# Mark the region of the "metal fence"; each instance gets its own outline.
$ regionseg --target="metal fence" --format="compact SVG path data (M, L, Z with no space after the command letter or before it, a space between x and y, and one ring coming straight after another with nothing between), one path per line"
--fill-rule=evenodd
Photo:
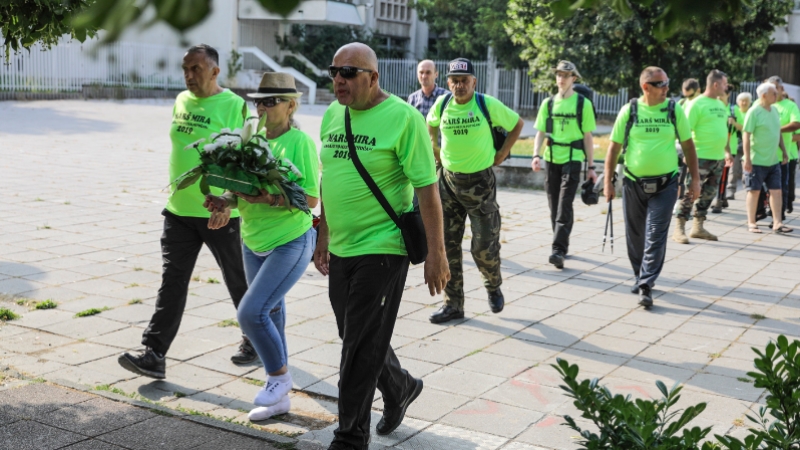
M100 48L96 52L92 50L96 42L88 41L84 43L64 39L47 51L38 45L33 46L30 51L24 50L10 56L9 60L0 64L0 91L33 92L74 92L81 91L84 85L92 85L122 87L142 89L184 89L183 73L180 66L185 49L174 47L136 43L117 43Z
M521 69L509 70L501 68L496 68L490 73L490 63L486 61L473 62L478 81L477 90L496 97L508 106L518 111L531 112L538 110L539 105L553 93L534 91L530 76L526 71ZM394 94L404 98L419 88L416 71L418 61L403 59L380 59L378 65L382 88ZM593 100L597 114L615 115L628 100L627 89L620 89L619 94L612 96L595 94ZM434 62L439 73L437 84L441 86L446 86L447 60L435 60Z

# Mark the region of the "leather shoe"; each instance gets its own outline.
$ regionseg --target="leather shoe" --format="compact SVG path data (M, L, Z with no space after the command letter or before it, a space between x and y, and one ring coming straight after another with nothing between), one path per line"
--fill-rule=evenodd
M423 388L423 381L420 379L415 379L415 385L409 396L399 405L392 407L385 407L383 415L376 427L376 431L378 435L387 435L394 431L402 422L408 407L419 395Z
M445 304L438 310L432 314L429 318L430 322L435 324L442 323L446 322L451 320L464 318L464 311L460 311L456 309L449 305Z
M499 287L497 290L489 292L488 299L489 305L493 313L499 313L503 310L504 306L504 297Z

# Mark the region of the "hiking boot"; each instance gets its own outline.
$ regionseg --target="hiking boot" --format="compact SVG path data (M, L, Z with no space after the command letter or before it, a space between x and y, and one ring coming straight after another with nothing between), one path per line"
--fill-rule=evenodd
M672 237L673 240L681 244L689 244L689 240L685 232L686 219L678 217L676 220L676 225L674 233Z
M243 336L243 339L238 349L237 353L231 356L231 361L235 364L247 364L257 360L258 356L255 350L250 341L247 337Z
M640 287L637 285L633 285L635 286L632 286L631 290L630 290L632 294L639 294L640 292Z
M488 301L492 312L496 314L501 312L504 307L504 296L499 288L494 291L490 291L488 295Z
M714 235L707 231L704 227L705 218L695 217L693 221L693 225L690 233L690 237L695 238L713 241L717 241L719 239Z
M464 318L464 311L460 311L453 307L449 305L445 304L437 311L430 315L429 319L431 323L437 324L446 322L451 320Z
M385 406L383 415L376 427L376 431L378 435L385 435L389 434L399 427L403 420L408 407L419 395L423 388L423 381L420 379L415 379L415 385L409 394L400 405L389 407Z
M731 191L726 197L726 200L735 200L735 191Z
M729 206L729 204L727 198L723 198L721 204L722 208L728 208Z
M719 205L714 205L711 210L711 212L715 214L719 214L722 213L722 207Z
M557 269L563 269L565 257L564 253L558 250L554 250L549 259L549 263L554 265Z
M118 357L118 362L122 367L131 372L144 376L157 379L165 379L165 356L159 356L149 347L148 347L137 355L133 355L127 352L124 353Z
M645 284L640 286L640 299L639 304L643 306L646 309L650 309L653 304L651 289L648 285Z

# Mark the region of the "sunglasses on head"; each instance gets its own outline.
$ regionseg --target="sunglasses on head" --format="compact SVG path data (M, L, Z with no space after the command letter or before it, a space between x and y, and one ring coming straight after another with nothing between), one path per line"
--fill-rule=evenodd
M669 86L669 79L665 80L659 81L646 81L645 83L656 88L664 88Z
M256 107L263 105L268 108L274 107L279 103L291 101L285 98L275 97L264 97L266 98L255 99L254 102Z
M345 79L351 79L355 77L359 72L366 72L370 73L374 71L370 69L365 69L352 66L343 66L339 67L333 66L329 66L329 77L333 79L338 74Z

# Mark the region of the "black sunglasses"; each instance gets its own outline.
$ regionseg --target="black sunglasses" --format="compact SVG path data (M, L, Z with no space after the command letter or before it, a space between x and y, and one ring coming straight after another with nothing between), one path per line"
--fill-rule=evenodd
M669 86L669 79L661 81L646 81L645 83L656 88L664 88Z
M268 108L274 107L279 103L291 101L285 98L275 97L264 97L266 98L255 99L254 102L256 107L262 105Z
M351 79L355 77L359 72L366 72L370 73L374 71L370 69L366 69L350 66L343 66L339 67L333 66L329 66L329 77L333 79L338 74L345 79Z

